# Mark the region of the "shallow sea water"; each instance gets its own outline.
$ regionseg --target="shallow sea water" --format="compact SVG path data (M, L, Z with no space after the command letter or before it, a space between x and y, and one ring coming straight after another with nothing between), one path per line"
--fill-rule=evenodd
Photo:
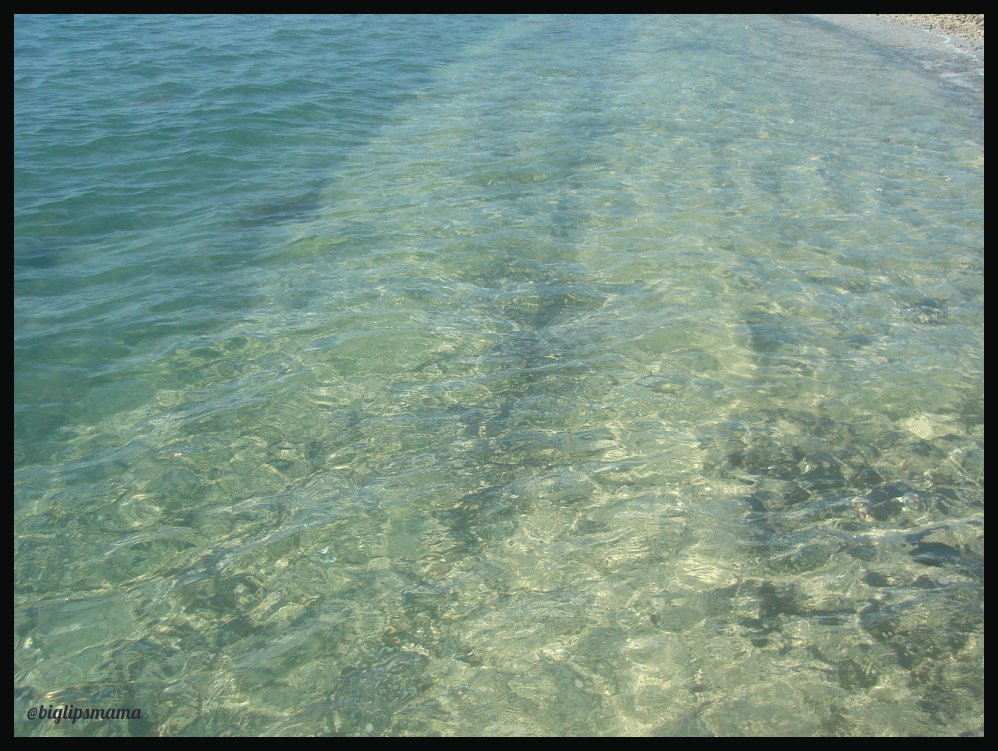
M14 723L17 735L950 735L983 733L983 58L918 32L892 41L810 17L27 17L15 18ZM29 707L140 707L142 719L69 723L27 719Z

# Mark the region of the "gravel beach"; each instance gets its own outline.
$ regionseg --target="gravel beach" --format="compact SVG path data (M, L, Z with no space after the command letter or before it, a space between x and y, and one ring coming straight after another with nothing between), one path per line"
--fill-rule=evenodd
M984 48L984 14L873 14L878 17L907 25L919 27L942 34L958 36L971 42L980 48Z

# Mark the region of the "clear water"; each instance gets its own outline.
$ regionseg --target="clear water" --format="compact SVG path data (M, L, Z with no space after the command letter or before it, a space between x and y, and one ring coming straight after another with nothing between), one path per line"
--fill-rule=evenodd
M21 735L651 735L946 735L983 732L983 60L935 39L893 43L811 17L345 18L346 17L20 17L15 20L14 728ZM57 724L25 716L36 705L141 708L142 719Z

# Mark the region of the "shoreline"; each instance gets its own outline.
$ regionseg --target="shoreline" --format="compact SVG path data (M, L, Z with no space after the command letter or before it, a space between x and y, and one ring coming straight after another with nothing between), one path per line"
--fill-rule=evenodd
M984 50L984 14L871 14L875 17L903 25L917 27L932 32L945 35L958 37L972 44L976 48Z
M861 37L871 44L888 46L904 55L949 89L969 93L980 101L983 116L984 49L983 42L983 15L928 14L814 14L812 18L838 27Z

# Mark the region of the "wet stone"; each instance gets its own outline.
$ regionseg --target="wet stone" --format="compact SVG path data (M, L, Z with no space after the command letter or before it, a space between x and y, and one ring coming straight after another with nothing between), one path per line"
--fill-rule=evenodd
M925 457L938 456L942 453L940 449L928 441L922 440L911 443L910 450L915 454Z
M770 582L764 582L756 589L759 602L759 617L763 619L773 618L782 615L798 614L800 610L797 595L790 586L778 587Z
M868 513L875 519L879 521L887 521L898 518L904 510L904 506L900 499L896 498L891 498L879 502L869 503L867 506Z
M859 618L861 626L874 638L888 638L894 635L900 621L898 613L891 607L875 601L861 610Z
M863 582L872 587L880 588L892 586L896 583L894 579L885 574L873 571L869 571L865 574Z
M786 505L791 506L806 502L814 496L809 490L797 483L791 483L783 494L783 498Z
M918 542L909 555L916 561L926 566L941 566L949 564L959 563L963 557L959 550L945 543L931 542Z
M765 512L770 508L767 504L767 494L756 492L745 498L746 503L747 503L752 511L761 513Z
M694 626L705 618L704 613L692 607L684 605L668 607L657 613L652 614L650 620L654 626L668 632L682 632Z
M845 480L842 470L842 463L830 454L824 453L813 457L808 457L804 463L806 470L801 477L802 482L811 490L827 490L844 486Z
M865 561L871 561L876 559L879 554L879 551L875 543L865 539L863 539L850 543L846 547L846 551L855 558ZM844 524L843 529L846 529Z
M870 466L863 466L857 470L852 479L852 483L856 488L875 487L884 484L884 479L878 471Z
M771 569L782 572L800 573L814 570L825 564L836 551L836 547L828 543L815 543L801 546L774 556L767 563Z
M849 690L860 688L869 688L876 685L879 679L879 675L875 669L865 667L854 660L849 659L839 663L836 670L838 681L843 688Z

